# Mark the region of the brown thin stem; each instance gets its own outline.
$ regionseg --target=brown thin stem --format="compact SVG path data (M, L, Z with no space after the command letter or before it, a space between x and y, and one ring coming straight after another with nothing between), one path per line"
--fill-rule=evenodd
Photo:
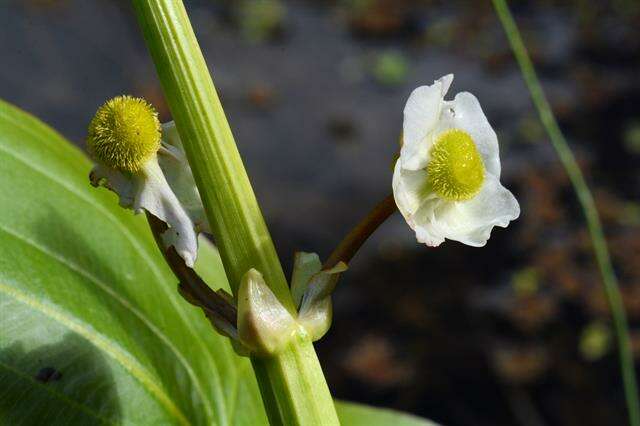
M397 210L396 204L392 194L390 194L374 207L372 211L360 221L360 223L353 228L333 251L323 266L324 269L330 269L340 262L349 263L353 257L365 242L387 218Z
M180 282L180 294L190 303L203 308L205 312L221 318L235 327L237 319L237 311L235 306L231 305L225 297L210 288L197 273L186 265L173 246L165 247L162 238L162 234L166 231L167 226L163 221L148 213L145 214L157 245L164 257L167 263Z

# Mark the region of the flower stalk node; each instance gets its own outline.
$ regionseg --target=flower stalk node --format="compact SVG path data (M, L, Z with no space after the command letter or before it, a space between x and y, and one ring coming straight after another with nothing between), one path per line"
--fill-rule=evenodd
M238 337L240 342L250 351L257 356L271 356L283 350L294 337L300 328L295 320L286 308L285 309L265 282L262 274L255 269L250 269L242 278L238 291Z

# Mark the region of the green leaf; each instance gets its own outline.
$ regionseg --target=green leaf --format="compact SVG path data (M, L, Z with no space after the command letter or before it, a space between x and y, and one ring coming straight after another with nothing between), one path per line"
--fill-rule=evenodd
M183 301L176 292L177 281L160 256L143 216L137 216L117 206L117 196L105 190L90 188L88 181L91 162L56 132L28 114L0 100L0 384L0 424L60 424L67 425L108 424L157 425L174 424L267 425L267 421L250 361L234 354L227 339L216 335L200 310ZM393 412L340 402L336 405L343 425L428 425L422 420ZM209 284L229 289L217 250L203 239L196 268Z
M354 403L338 401L336 405L340 421L343 426L386 426L390 425L397 426L437 426L437 424L422 418L398 412L393 410L376 408Z

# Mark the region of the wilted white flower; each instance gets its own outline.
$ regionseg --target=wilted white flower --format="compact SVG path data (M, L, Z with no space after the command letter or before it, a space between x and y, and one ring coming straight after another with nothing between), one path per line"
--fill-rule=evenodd
M193 267L197 254L197 232L209 232L209 227L199 195L178 134L172 121L161 126L152 106L142 99L125 96L119 96L108 101L100 107L90 124L87 141L89 153L97 163L90 175L92 185L105 187L119 194L120 205L139 214L144 209L170 226L163 236L166 246L173 246L188 266Z
M395 166L392 183L394 196L397 206L411 228L416 232L417 240L430 246L437 246L447 239L478 247L485 245L494 226L505 227L520 214L519 205L512 193L500 184L501 169L497 136L486 118L476 97L468 92L458 93L453 100L447 102L444 98L453 80L451 73L435 81L432 85L419 87L412 92L404 108L403 141L400 156Z

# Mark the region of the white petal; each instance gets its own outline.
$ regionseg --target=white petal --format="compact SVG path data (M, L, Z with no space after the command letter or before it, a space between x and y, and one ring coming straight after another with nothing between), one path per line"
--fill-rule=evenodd
M169 229L163 234L163 239L166 246L173 246L188 266L192 267L197 256L197 230L187 211L175 194L166 179L155 156L144 164L141 170L134 174L124 173L99 164L95 166L90 175L91 183L95 186L103 186L118 194L121 207L132 209L136 213L141 213L144 209L169 225Z
M184 152L183 145L182 143L174 121L170 121L162 124L162 139L167 143L179 149L179 151Z
M138 176L123 173L100 164L96 164L90 174L90 182L94 187L102 186L118 194L119 198L119 204L121 207L133 209L134 202L136 194L136 188L140 184L136 182L139 178Z
M145 163L141 171L145 176L141 183L134 204L134 210L144 209L169 225L169 229L164 233L163 238L166 246L173 246L189 267L193 267L197 254L197 234L193 223L187 212L178 199L169 185L157 161L153 159Z
M399 210L406 219L415 213L428 195L427 176L427 172L423 170L414 171L403 169L399 159L395 165L392 182L394 198Z
M518 203L512 193L502 186L497 178L491 174L487 174L482 188L479 194L470 200L459 202L441 200L437 202L425 203L413 217L418 238L429 245L429 241L441 241L445 238L463 243L471 246L480 247L485 245L494 226L505 227L519 216L520 210Z
M418 170L424 168L428 161L429 150L432 144L432 139L430 135L436 126L440 117L444 97L453 79L453 75L449 74L435 81L432 85L419 87L412 92L408 99L404 109L403 134L403 143L400 156L403 168L411 170Z
M461 129L467 132L473 139L482 157L487 171L495 176L499 178L501 170L497 135L489 123L483 111L477 98L470 93L467 92L457 93L453 101L445 101L443 106L440 123L438 123L438 128L437 133L453 128Z
M194 224L196 231L201 232L210 232L210 228L201 199L192 172L185 155L181 140L178 134L173 121L162 125L162 145L158 153L158 162L170 186L180 202L186 210Z
M445 208L448 202L437 197L433 197L423 202L416 213L407 218L407 222L411 228L415 231L417 241L432 247L436 247L445 241L445 237L440 230L433 226L436 221L435 214L436 210L441 210L444 205Z
M454 74L448 74L435 81L436 82L440 82L442 85L442 95L443 97L447 94L450 87L452 83L454 78Z

